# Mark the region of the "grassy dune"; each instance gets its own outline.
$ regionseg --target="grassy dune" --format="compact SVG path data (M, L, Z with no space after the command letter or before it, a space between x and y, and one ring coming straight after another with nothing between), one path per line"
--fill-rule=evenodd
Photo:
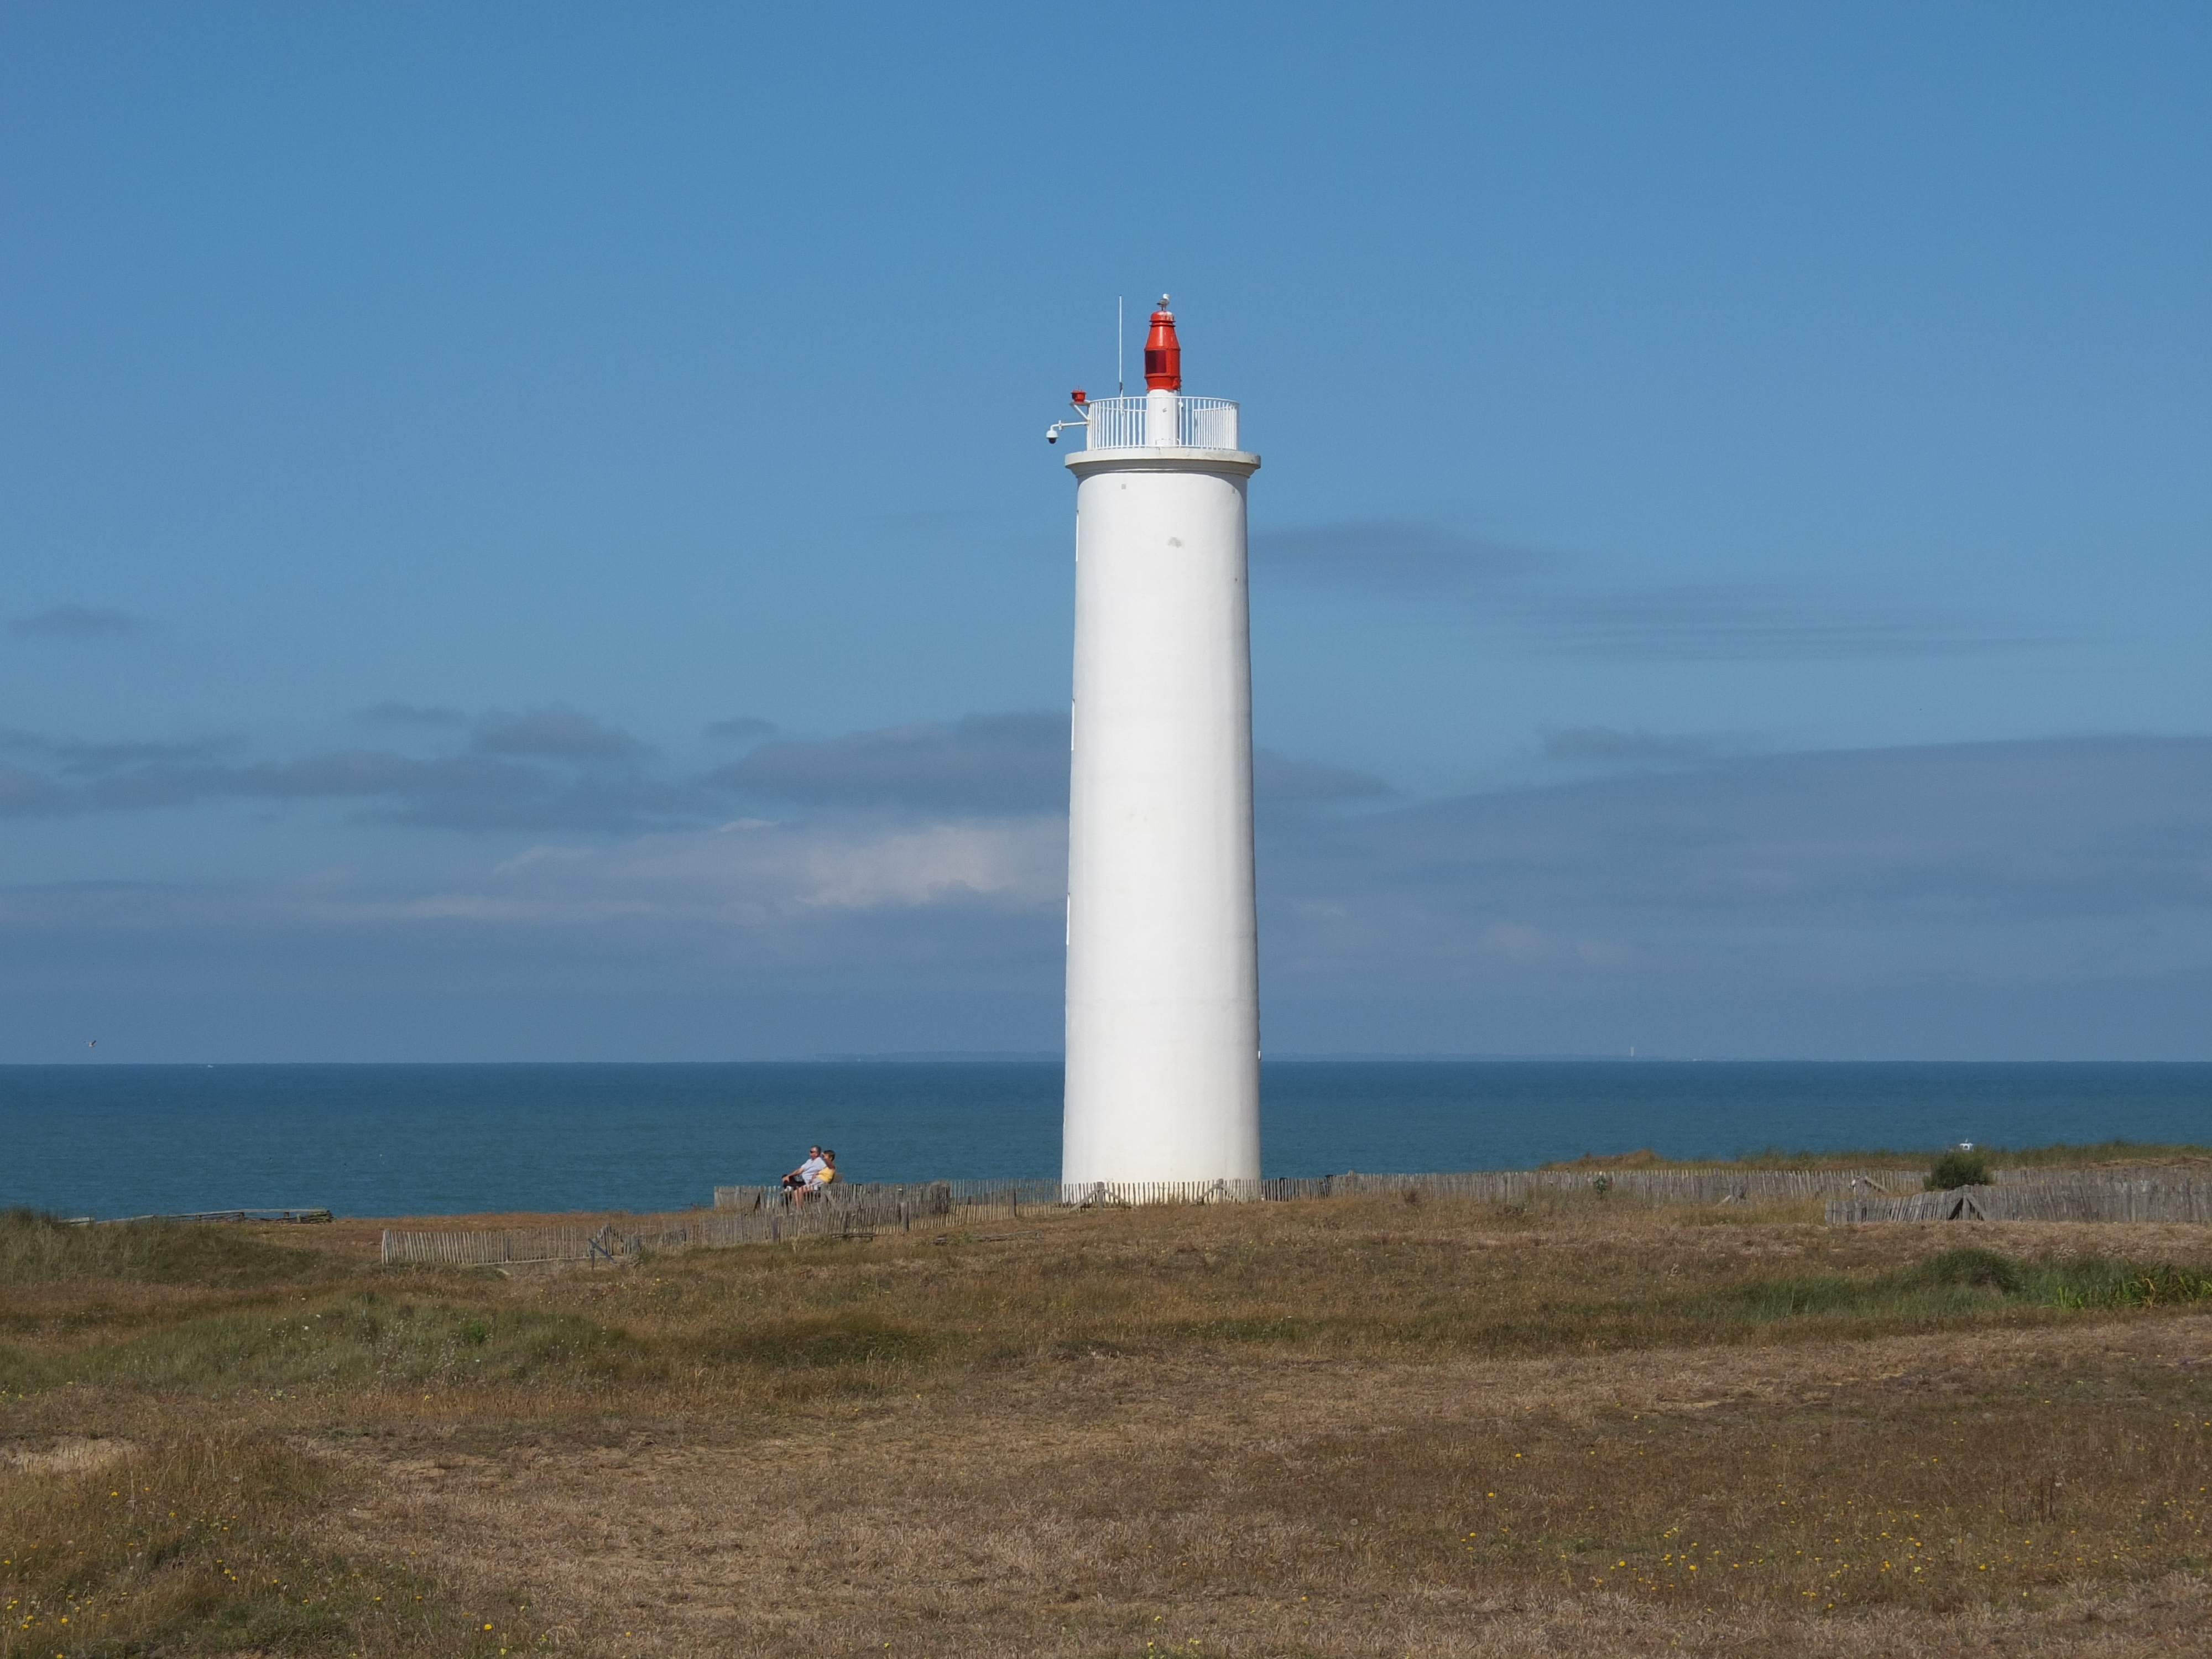
M1048 1217L990 1228L697 1252L599 1271L385 1270L374 1262L375 1227L61 1229L18 1213L0 1226L0 1659L59 1654L1321 1654L2173 1652L2212 1616L2212 1229L2019 1224L1826 1230L1808 1209L1648 1211L1580 1194L1521 1206L1373 1200Z

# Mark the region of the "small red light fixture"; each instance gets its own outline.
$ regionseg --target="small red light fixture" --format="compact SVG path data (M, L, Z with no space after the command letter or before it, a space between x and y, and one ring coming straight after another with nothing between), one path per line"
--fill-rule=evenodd
M1085 405L1087 402L1087 395L1085 390L1079 388L1071 392L1071 403L1079 407Z
M1159 307L1152 315L1144 354L1146 384L1151 390L1179 391L1182 382L1180 349L1173 313L1168 307L1170 295L1163 294Z

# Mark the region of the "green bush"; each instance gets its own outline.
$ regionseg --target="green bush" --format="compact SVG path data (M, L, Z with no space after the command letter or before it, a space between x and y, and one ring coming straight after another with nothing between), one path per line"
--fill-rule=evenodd
M1982 1153L1960 1151L1946 1152L1938 1157L1924 1179L1924 1189L1931 1191L1951 1190L1967 1186L1989 1184L1989 1169Z
M1886 1277L1900 1290L1965 1288L2017 1295L2028 1290L2030 1276L2025 1264L2017 1260L1984 1248L1971 1246L1950 1249L1915 1266Z

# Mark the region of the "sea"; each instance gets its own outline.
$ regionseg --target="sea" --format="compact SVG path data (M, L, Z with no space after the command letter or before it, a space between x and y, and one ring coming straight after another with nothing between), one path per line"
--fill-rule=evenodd
M665 1211L710 1202L715 1184L771 1182L817 1142L834 1148L849 1180L1051 1176L1058 1169L1061 1073L1057 1060L633 1064L89 1065L0 1067L0 1207L26 1206L59 1215L110 1217L240 1208L325 1207L353 1217L586 1210ZM1275 1176L1504 1169L1647 1147L1674 1158L1804 1151L2136 1141L2212 1142L2212 1063L1860 1063L1316 1060L1268 1061L1262 1068L1263 1173Z

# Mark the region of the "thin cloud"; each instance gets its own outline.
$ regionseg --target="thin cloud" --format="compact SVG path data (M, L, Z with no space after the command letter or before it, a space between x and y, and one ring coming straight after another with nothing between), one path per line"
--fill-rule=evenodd
M851 821L829 825L732 824L716 830L650 836L602 851L541 848L508 861L497 874L501 884L554 905L617 902L650 906L675 919L708 911L733 921L759 920L772 911L853 911L985 902L1036 912L1056 908L1064 896L1066 842L1064 821L1041 814L994 821L881 825Z
M1542 751L1547 758L1562 761L1613 763L1691 763L1712 759L1718 750L1710 738L1686 735L1668 735L1639 729L1627 730L1599 726L1552 729L1542 735Z
M817 807L990 813L1065 810L1068 784L1068 716L1056 712L971 714L950 724L918 724L859 732L823 741L774 741L709 775L708 783L742 799Z
M1062 712L974 714L946 724L919 724L854 733L824 741L772 743L708 775L712 785L744 799L810 807L988 814L1066 811L1069 791L1070 722ZM1254 756L1255 796L1280 805L1330 805L1386 798L1395 792L1381 779L1352 769L1300 762L1261 748Z
M460 710L443 707L418 705L387 700L360 711L359 718L367 722L404 726L450 728L466 725L468 717Z
M412 827L473 830L555 828L617 832L697 820L708 804L696 790L625 772L612 775L476 754L422 760L376 750L352 750L233 769L216 781L222 793L271 799L358 800L364 818Z
M775 722L754 717L742 716L713 722L705 728L708 736L731 741L750 742L771 737L780 729Z
M98 740L59 737L15 729L0 729L0 749L39 757L61 775L76 778L101 775L136 768L204 763L241 746L239 739L229 735L192 738Z
M223 800L339 804L360 821L434 829L569 829L616 833L704 822L719 814L723 803L691 785L655 778L631 766L558 763L474 752L424 758L375 748L343 749L277 760L235 763L225 758L237 740L220 738L182 742L88 742L0 731L0 747L44 763L45 770L7 767L11 781L0 793L0 813L154 811Z
M50 781L39 774L6 763L0 763L0 815L26 814L57 809L58 793Z
M1387 798L1397 793L1380 778L1352 769L1296 761L1263 747L1255 747L1253 757L1254 795L1261 801L1291 805L1334 805Z
M200 885L90 884L43 889L0 888L0 927L172 932L202 936L241 927L378 933L534 936L553 929L618 930L630 939L714 935L719 958L835 967L842 959L847 981L873 975L893 957L963 963L978 940L993 953L1040 951L1052 937L1066 890L1066 820L1045 814L953 822L885 823L850 818L808 824L736 823L708 829L647 833L603 847L540 843L458 883L398 892L345 872L227 890ZM277 791L357 787L376 780L311 776L295 769L259 780Z
M471 747L479 753L586 763L638 762L655 753L652 747L633 735L577 712L562 708L546 708L518 716L490 715L480 721Z
M1069 719L1063 712L978 713L955 721L874 729L823 740L768 742L702 776L669 778L653 765L656 751L632 734L572 710L553 709L481 720L461 752L422 757L379 746L348 747L276 759L236 760L236 738L94 743L0 729L0 750L24 757L21 780L0 793L0 813L75 811L144 811L226 799L342 804L360 822L461 830L565 828L615 833L707 824L741 813L859 813L908 818L1064 815L1069 790ZM1393 791L1381 780L1354 769L1304 763L1262 749L1255 752L1255 792L1262 803L1310 807L1387 799ZM720 725L755 738L768 722L733 719Z
M1465 592L1534 574L1556 561L1533 550L1484 539L1421 522L1375 520L1263 532L1251 537L1251 553L1255 573L1403 593Z
M80 742L58 744L53 750L64 772L72 775L108 775L132 769L204 764L242 746L236 738L218 737L168 741L126 740L108 742Z
M1770 582L1717 580L1642 586L1530 596L1517 610L1530 642L1562 655L1634 661L1874 660L1983 655L2048 647L2057 639L1999 628L1966 615L1863 594L1820 592Z
M1425 617L1453 617L1465 626L1505 635L1524 650L1547 655L1634 661L1880 660L1984 655L2048 647L2065 642L2061 635L2002 625L1986 617L1915 602L1910 596L1755 578L1650 583L1608 582L1586 559L1498 542L1422 522L1377 520L1263 532L1251 539L1256 596L1267 592L1270 576L1386 604L1418 605Z
M11 622L10 630L20 637L43 637L71 640L89 640L131 633L143 624L124 611L67 603Z
M1877 935L1922 932L1930 939L1991 951L2019 946L2017 930L2095 923L2162 911L2176 924L2169 938L2212 945L2212 738L2112 738L1765 756L1426 804L1363 817L1291 823L1270 835L1280 886L1371 930L1380 972L1394 933L1449 953L1495 924L1533 927L1549 938L1591 938L1642 931L1705 952L1734 933L1748 939L1797 936L1809 952Z

